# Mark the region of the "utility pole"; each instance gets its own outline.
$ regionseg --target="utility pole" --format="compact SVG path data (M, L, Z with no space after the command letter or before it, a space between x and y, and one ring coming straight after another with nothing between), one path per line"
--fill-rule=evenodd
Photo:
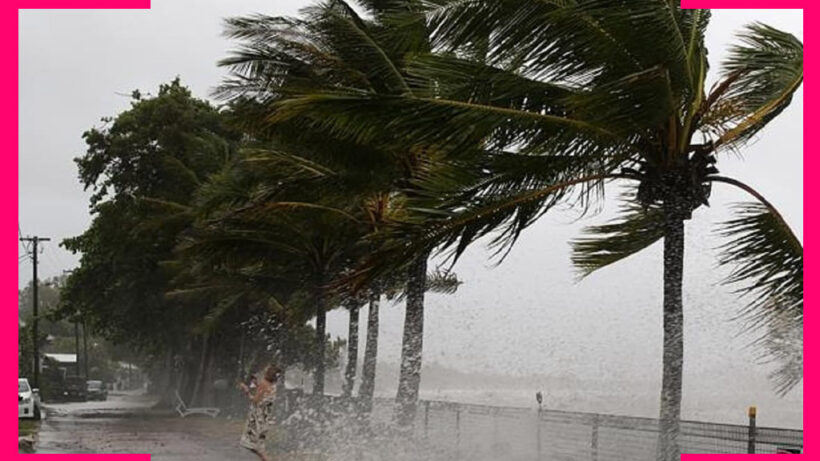
M83 363L84 365L85 379L87 380L89 379L88 364L88 355L87 332L87 324L84 317L82 321L83 339L83 349L84 349L83 353L84 359Z
M80 355L79 332L79 322L75 320L74 324L75 336L75 348L76 364L76 368L75 372L77 376L81 376L80 369Z
M34 354L34 366L33 387L39 388L40 361L39 354L38 331L38 285L39 285L37 272L38 264L38 243L50 241L50 238L35 236L33 237L21 237L19 241L32 243L32 253L33 279L32 285L33 291L33 318L32 331Z

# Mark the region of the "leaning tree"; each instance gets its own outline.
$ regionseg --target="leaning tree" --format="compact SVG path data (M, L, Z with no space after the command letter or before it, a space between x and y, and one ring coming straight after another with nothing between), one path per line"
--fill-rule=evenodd
M404 143L395 143L392 134L384 132L379 135L369 129L357 136L340 136L332 126L323 123L322 113L300 110L302 99L344 90L363 95L379 95L390 98L431 89L431 82L410 76L406 68L410 56L430 51L429 29L418 12L419 4L412 0L391 2L363 0L358 3L367 14L362 15L343 0L327 0L304 10L299 18L268 17L259 15L228 20L227 34L242 44L224 63L232 72L220 90L220 95L235 100L251 101L251 109L242 120L260 132L310 137L335 145L337 159L354 159L359 182L364 178L372 194L362 198L367 201L389 196L390 200L411 193L413 182L424 176L435 161L434 152ZM399 269L407 273L406 317L402 350L402 363L397 396L399 421L406 424L414 417L420 379L422 351L425 282L429 251L421 251ZM301 152L303 156L314 159L326 149ZM365 391L370 394L372 380L368 379ZM365 374L369 377L371 368L368 364ZM368 281L378 285L376 276ZM370 306L378 307L375 298Z
M684 224L700 206L707 205L713 184L737 187L761 199L751 186L720 174L716 166L721 155L740 150L787 107L803 80L802 43L792 35L761 24L748 25L720 68L718 83L709 89L706 84L709 67L704 40L710 11L680 9L679 3L662 0L589 0L567 1L513 0L421 0L433 38L432 51L408 58L403 69L412 81L436 82L433 86L411 88L398 94L382 94L341 87L299 95L278 103L279 117L306 116L340 136L367 142L381 140L387 132L395 143L433 154L445 164L413 182L422 191L409 198L410 214L388 232L397 244L372 261L374 266L388 265L437 248L451 248L456 259L474 241L491 233L498 251L509 250L523 230L556 205L569 204L585 208L599 198L608 181L625 181L635 186L624 221L638 229L637 220L652 220L656 225L638 240L644 245L664 239L663 366L658 457L669 461L677 457L682 381L683 349L683 268ZM575 258L582 268L593 269L601 258L617 261L619 239L582 241ZM413 24L414 14L394 17L393 24ZM751 281L755 274L741 271L737 276ZM780 216L763 201L774 218Z

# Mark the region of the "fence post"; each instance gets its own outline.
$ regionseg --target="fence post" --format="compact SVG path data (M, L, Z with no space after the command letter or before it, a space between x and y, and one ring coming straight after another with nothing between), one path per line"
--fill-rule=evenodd
M460 459L460 408L456 406L456 459Z
M600 417L597 413L593 417L592 425L591 446L591 453L592 461L598 461L598 441L599 437Z
M500 408L494 408L491 410L493 429L493 444L491 450L492 453L495 454L498 447L499 442L498 431L498 420L499 416Z
M428 437L429 415L430 401L424 401L424 435L426 439Z
M542 407L539 402L539 406L537 414L536 423L537 450L537 460L540 461L542 458L542 450L541 431L542 411Z
M749 423L748 434L748 454L755 454L756 444L756 414L757 410L755 406L750 406L748 410Z

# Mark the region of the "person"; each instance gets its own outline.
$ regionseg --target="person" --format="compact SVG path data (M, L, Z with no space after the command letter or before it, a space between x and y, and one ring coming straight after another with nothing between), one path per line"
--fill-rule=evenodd
M257 383L255 391L245 384L240 382L240 388L248 397L250 401L250 406L244 432L240 440L240 445L256 454L263 461L270 461L266 453L265 446L266 434L274 414L273 400L275 396L275 386L280 374L279 368L271 364L264 369L263 378Z

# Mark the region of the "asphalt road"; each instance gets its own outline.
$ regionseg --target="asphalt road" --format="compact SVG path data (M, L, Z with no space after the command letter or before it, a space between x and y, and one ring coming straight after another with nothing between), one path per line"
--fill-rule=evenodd
M227 459L234 461L252 461L258 458L238 446L238 442L242 427L242 421L195 416L183 419L173 414L149 410L154 402L150 398L135 394L109 395L109 401L55 404L47 405L47 417L42 421L36 448L36 453L150 453L153 461L223 461Z

